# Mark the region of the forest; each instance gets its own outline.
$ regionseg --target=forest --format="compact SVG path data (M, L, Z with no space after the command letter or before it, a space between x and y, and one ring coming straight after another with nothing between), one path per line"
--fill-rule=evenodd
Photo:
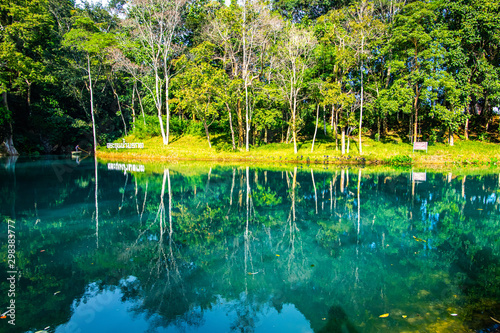
M500 101L499 59L500 27L500 2L491 0L425 1L381 0L268 0L219 1L207 0L113 0L106 4L60 0L0 0L0 90L2 94L0 109L0 136L4 154L56 154L69 152L77 145L90 150L131 134L138 138L160 137L166 146L182 134L205 136L210 148L215 135L223 140L223 149L248 151L253 147L270 143L292 143L296 154L298 142L321 137L330 140L344 153L346 138L357 141L360 155L364 138L383 141L395 135L405 142L425 141L454 143L454 139L498 142L498 117Z

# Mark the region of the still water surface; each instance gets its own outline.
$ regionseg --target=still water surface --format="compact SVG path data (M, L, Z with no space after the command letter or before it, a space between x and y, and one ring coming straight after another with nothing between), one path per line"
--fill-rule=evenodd
M497 169L469 175L464 170L453 173L399 171L353 167L341 169L303 166L283 166L279 169L191 164L176 164L163 167L122 163L99 164L96 173L94 161L75 161L59 159L20 159L0 162L1 281L8 279L7 242L8 220L15 224L17 282L15 327L8 324L9 317L0 320L0 331L11 332L190 332L465 332L494 327L495 323L490 317L500 319L500 181ZM3 281L0 285L0 312L4 313L9 303L9 284Z

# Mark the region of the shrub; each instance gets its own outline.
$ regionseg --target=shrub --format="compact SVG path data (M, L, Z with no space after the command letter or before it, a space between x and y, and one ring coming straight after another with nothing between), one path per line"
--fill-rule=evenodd
M411 165L412 163L412 159L410 156L406 155L396 155L391 157L386 160L390 165Z
M133 132L134 136L140 139L144 139L152 137L162 135L159 126L159 121L157 116L145 115L145 119L146 125L142 117L138 117L135 123L135 128Z

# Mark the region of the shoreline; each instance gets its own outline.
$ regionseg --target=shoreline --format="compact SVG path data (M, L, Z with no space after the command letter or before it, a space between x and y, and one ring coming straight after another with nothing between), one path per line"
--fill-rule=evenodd
M454 146L438 143L429 146L428 151L413 151L413 145L406 143L383 143L366 138L363 142L364 155L359 155L356 141L352 142L350 152L342 155L340 151L335 149L335 143L325 140L315 142L315 150L311 152L311 141L306 141L300 144L298 154L294 154L292 144L276 143L253 147L248 151L239 150L235 151L223 149L215 145L209 148L207 142L197 136L183 136L175 139L169 145L165 146L158 137L144 140L144 149L122 149L99 147L96 153L98 158L119 161L158 162L192 161L226 163L249 163L332 165L341 166L345 165L388 166L442 167L493 166L500 166L500 144L471 141L459 141ZM129 135L126 142L137 142L141 140Z

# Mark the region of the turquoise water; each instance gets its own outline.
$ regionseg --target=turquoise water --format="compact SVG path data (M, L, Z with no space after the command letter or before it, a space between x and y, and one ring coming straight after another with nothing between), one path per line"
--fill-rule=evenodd
M500 320L500 183L498 170L485 170L475 174L462 170L452 173L400 171L352 167L340 169L292 165L273 170L243 165L237 166L174 164L165 167L123 163L99 164L96 173L94 160L78 161L52 158L38 159L20 158L0 161L1 262L0 313L4 314L13 298L15 302L15 326L10 324L11 316L0 320L0 331L11 332L248 332L466 332L496 327L492 318ZM15 297L9 297L8 232L15 225Z

